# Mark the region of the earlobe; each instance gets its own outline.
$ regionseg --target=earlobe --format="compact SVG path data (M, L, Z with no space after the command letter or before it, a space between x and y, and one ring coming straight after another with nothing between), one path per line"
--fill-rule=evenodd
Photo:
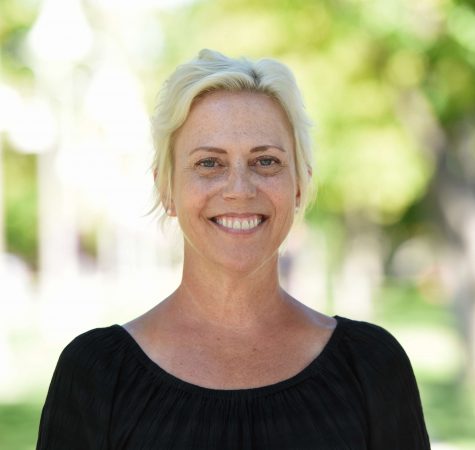
M175 207L173 201L171 201L170 204L166 210L166 214L171 217L175 217L176 215Z

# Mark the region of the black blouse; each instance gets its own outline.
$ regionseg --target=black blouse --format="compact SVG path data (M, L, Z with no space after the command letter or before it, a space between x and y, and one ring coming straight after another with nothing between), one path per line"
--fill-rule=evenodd
M304 369L292 377L271 385L245 389L222 390L206 388L183 381L165 371L150 359L127 331L119 325L94 329L78 336L63 350L54 373L42 413L37 446L38 450L159 450L185 449L228 450L364 450L430 450L419 393L410 362L403 348L389 332L379 326L334 315L338 324L323 351Z

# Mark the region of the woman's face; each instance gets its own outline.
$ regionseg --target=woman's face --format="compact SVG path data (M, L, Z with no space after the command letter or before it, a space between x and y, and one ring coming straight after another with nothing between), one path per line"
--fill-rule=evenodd
M290 125L284 112L278 103L266 95L258 93L217 91L206 95L195 102L186 121L176 134L174 142L174 168L171 213L177 217L185 237L185 257L203 263L207 262L236 271L253 271L277 256L278 248L289 232L293 220L298 194L294 156L294 144Z

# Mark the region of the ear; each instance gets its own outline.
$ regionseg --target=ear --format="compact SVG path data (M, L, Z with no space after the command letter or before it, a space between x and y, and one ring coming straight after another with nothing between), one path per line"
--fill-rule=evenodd
M166 210L167 215L171 217L176 217L176 211L175 206L173 200L171 200L169 205Z
M170 202L170 204L167 208L167 206L163 204L164 209L165 207L166 213L167 215L171 217L175 217L176 215L175 207L172 199ZM156 184L158 172L156 168L153 171L154 184Z
M299 208L300 206L301 197L300 188L298 187L297 186L296 202L296 208Z

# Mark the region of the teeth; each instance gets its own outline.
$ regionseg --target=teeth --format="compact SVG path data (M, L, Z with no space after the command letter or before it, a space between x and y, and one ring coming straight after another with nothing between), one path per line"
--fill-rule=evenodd
M251 219L239 219L233 218L219 217L215 219L217 223L227 228L237 230L249 230L254 228L258 226L262 221L262 217L255 217Z

